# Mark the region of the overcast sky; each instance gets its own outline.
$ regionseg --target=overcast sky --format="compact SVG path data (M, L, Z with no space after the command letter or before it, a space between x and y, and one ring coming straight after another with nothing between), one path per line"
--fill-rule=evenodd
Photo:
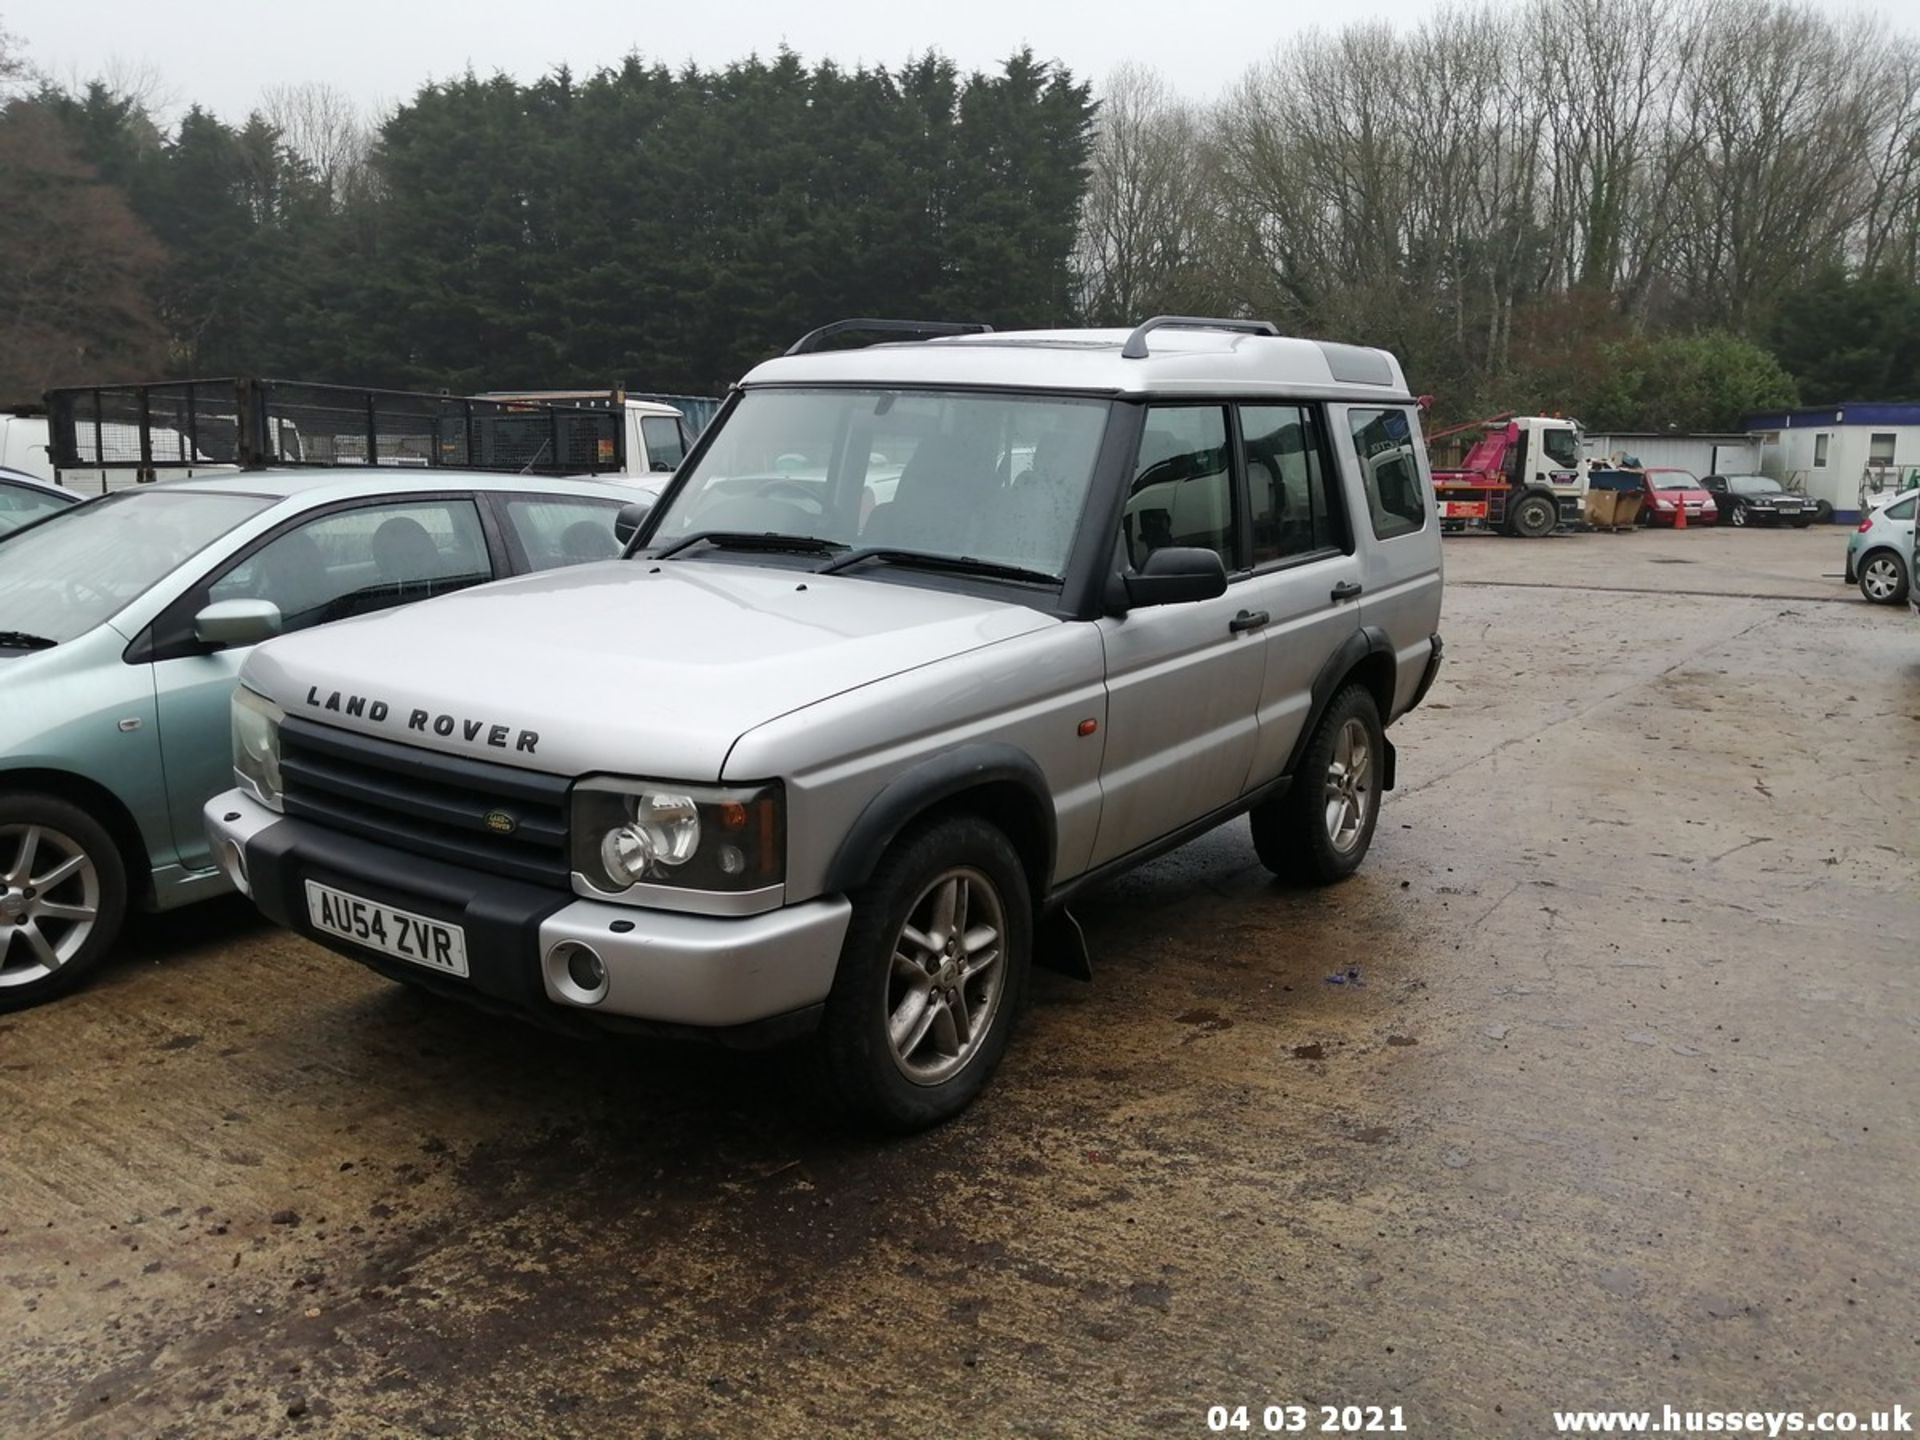
M1189 97L1208 100L1283 37L1313 23L1377 17L1407 26L1436 9L1436 0L1351 0L1337 8L1256 0L954 0L940 6L872 0L683 0L663 5L614 0L338 0L294 6L259 0L188 0L183 5L134 0L90 4L67 0L0 0L0 26L23 40L30 60L59 79L86 78L116 67L122 74L151 71L171 112L198 101L229 117L243 116L269 85L326 80L370 107L407 99L428 78L503 70L526 80L565 62L581 73L615 61L633 49L675 65L690 58L709 66L786 44L806 58L896 65L913 52L935 45L967 68L990 66L1023 44L1097 81L1123 60L1148 61ZM1904 28L1920 29L1920 0L1883 0L1869 7ZM1828 0L1822 8L1852 14L1851 0Z

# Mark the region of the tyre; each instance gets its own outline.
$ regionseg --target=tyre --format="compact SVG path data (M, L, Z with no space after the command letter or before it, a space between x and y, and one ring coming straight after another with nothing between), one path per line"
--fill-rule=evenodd
M1728 515L1728 522L1736 527L1746 527L1749 522L1748 508L1744 503L1736 502L1731 506Z
M939 1124L962 1111L985 1085L1003 1055L1025 999L1034 925L1027 875L1012 844L998 828L973 815L954 815L911 829L893 844L868 883L853 895L853 914L818 1038L830 1082L842 1104L858 1120L888 1131L907 1132Z
M1364 686L1353 683L1336 694L1306 746L1291 788L1283 795L1256 807L1250 814L1253 839L1260 861L1277 877L1327 885L1345 878L1357 869L1367 853L1378 817L1385 752L1384 732L1373 696Z
M1862 563L1859 570L1858 586L1865 599L1872 603L1894 605L1904 603L1909 592L1910 580L1904 560L1894 551L1882 549L1871 552Z
M32 1006L77 988L106 956L121 929L126 909L127 885L124 862L112 837L93 817L65 800L38 793L0 794L0 1013Z
M1509 515L1509 527L1512 533L1522 538L1541 538L1551 533L1558 524L1557 506L1551 497L1535 493L1523 496Z
M1832 519L1834 508L1830 502L1824 499L1819 499L1814 502L1814 517L1817 523L1824 524L1830 523Z

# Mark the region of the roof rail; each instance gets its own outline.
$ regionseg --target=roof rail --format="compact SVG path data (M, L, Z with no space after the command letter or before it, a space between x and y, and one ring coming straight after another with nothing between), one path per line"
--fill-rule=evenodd
M859 332L908 334L931 337L936 336L989 333L993 327L985 323L899 320L895 319L854 318L830 323L807 333L797 341L784 353L789 356L819 352L825 340L844 333Z
M1163 315L1147 319L1131 332L1121 351L1122 358L1143 359L1149 356L1147 337L1151 332L1161 329L1212 329L1275 337L1281 333L1271 321Z

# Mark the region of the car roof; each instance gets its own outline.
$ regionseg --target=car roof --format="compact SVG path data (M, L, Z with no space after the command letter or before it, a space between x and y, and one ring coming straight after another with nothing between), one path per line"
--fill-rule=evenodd
M1146 358L1126 358L1121 352L1134 332L1124 329L1047 330L992 332L784 356L759 365L742 380L742 386L863 384L1079 391L1120 395L1313 393L1329 397L1379 399L1403 403L1411 399L1400 365L1390 352L1315 340L1204 329L1161 328L1148 335Z
M138 488L172 492L243 493L283 500L299 498L320 502L386 494L419 494L457 490L523 493L548 493L580 498L608 496L626 501L657 499L657 488L633 484L630 477L591 478L474 471L434 467L353 467L273 468L225 471L170 479Z
M35 475L7 466L0 466L0 481L21 485L38 491L71 498L77 501L86 498L69 488L55 484Z

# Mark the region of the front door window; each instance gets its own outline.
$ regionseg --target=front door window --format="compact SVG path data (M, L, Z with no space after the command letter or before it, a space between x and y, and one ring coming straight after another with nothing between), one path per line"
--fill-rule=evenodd
M1194 547L1215 550L1229 573L1238 567L1226 410L1219 406L1153 407L1147 415L1133 481L1122 517L1129 557L1135 569L1143 568L1153 551L1171 547Z

